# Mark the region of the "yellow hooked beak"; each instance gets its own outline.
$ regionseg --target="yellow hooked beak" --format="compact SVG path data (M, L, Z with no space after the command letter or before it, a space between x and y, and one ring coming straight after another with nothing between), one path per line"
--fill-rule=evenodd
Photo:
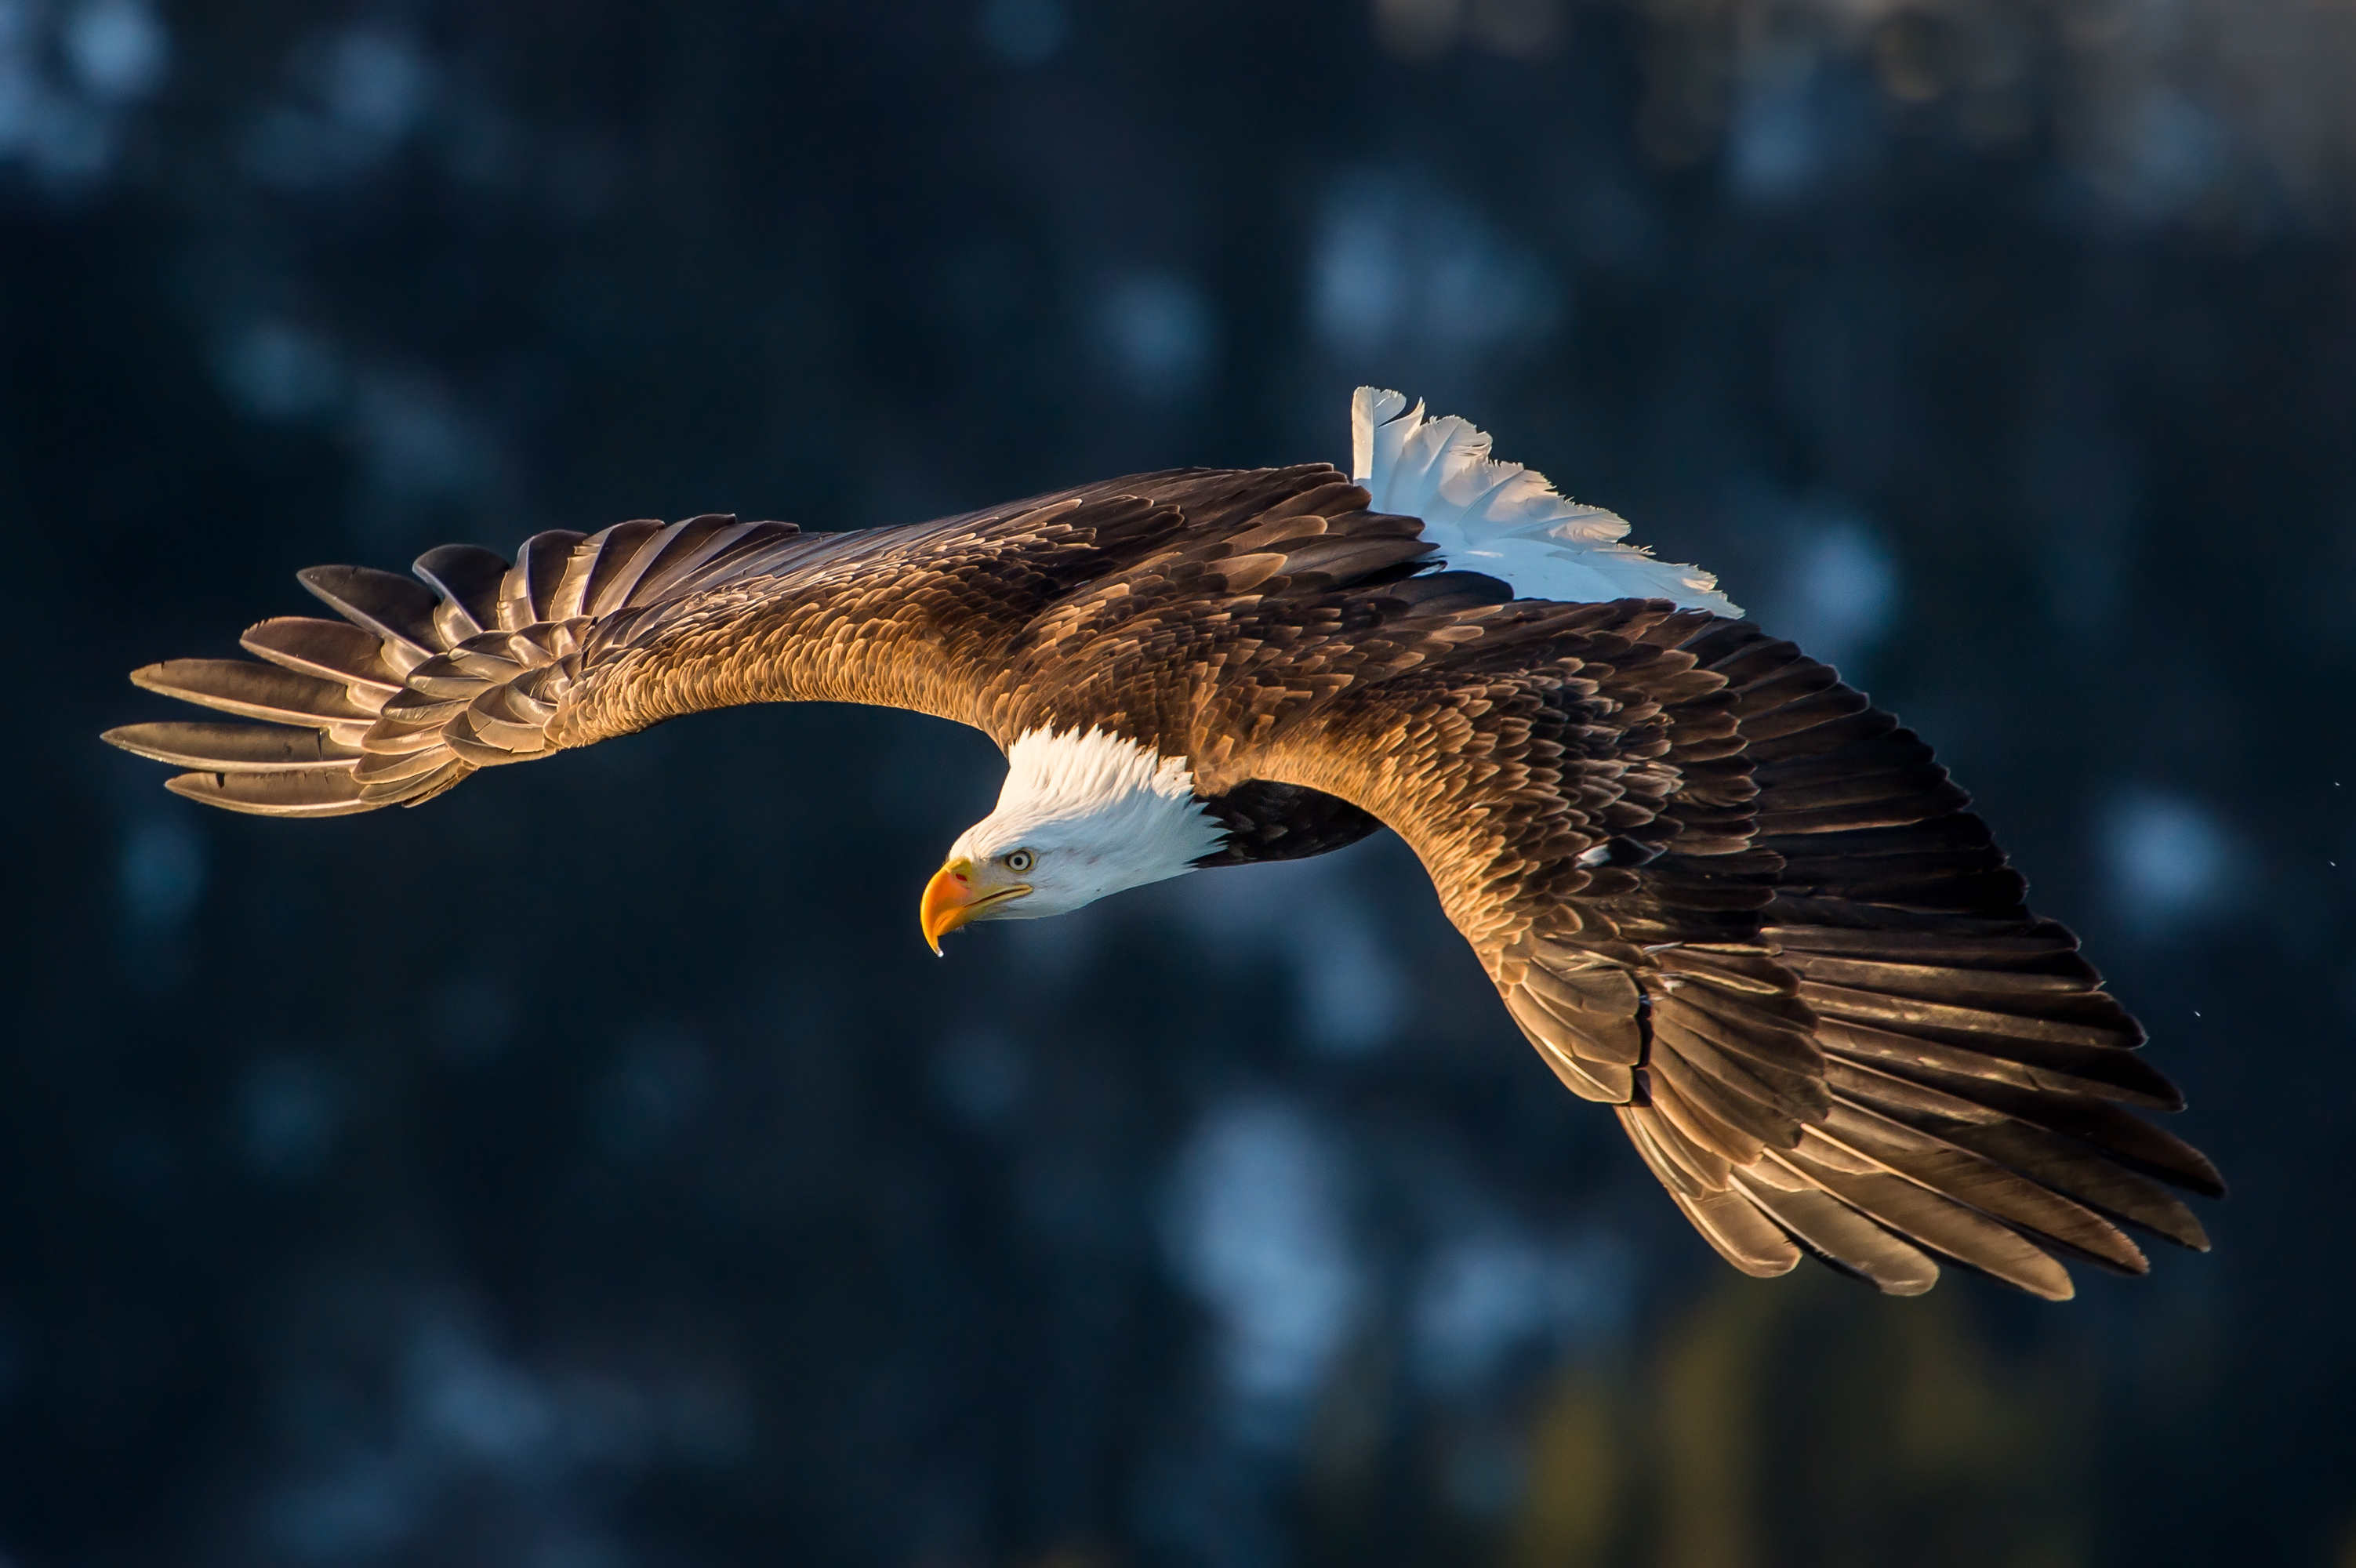
M960 858L949 861L936 873L926 888L920 905L920 923L925 938L936 955L941 954L940 938L971 921L988 906L1032 892L1029 885L1017 883L986 886L979 883L977 870L970 860Z

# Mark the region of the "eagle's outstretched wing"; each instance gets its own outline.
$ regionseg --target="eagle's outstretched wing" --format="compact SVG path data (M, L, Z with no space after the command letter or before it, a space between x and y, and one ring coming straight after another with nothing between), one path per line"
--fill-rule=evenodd
M1456 643L1386 679L1360 682L1245 764L1258 773L1340 796L1376 815L1414 845L1515 1017L1563 1082L1582 1097L1612 1104L1646 1162L1695 1226L1736 1266L1760 1276L1788 1271L1805 1248L1897 1294L1929 1289L1941 1254L2048 1298L2072 1294L2063 1258L2142 1273L2145 1259L2116 1219L2205 1249L2201 1224L2166 1184L2213 1196L2222 1187L2206 1158L2133 1112L2181 1109L2181 1096L2133 1050L2145 1038L2061 927L2026 909L2023 885L1923 743L1818 663L1745 623L1641 600L1578 607L1522 602L1459 615Z
M182 658L135 671L136 684L252 723L166 722L123 725L104 737L123 748L185 768L167 787L204 803L260 815L328 816L424 802L479 768L542 757L700 710L766 701L841 701L907 708L975 725L1001 743L1095 695L1122 666L1061 658L1062 632L1141 574L1203 602L1280 565L1293 591L1429 554L1413 519L1366 514L1365 493L1322 464L1270 470L1183 470L1140 475L924 524L837 534L804 534L791 525L706 515L674 523L627 521L594 534L547 532L528 539L512 564L485 548L446 545L419 558L412 579L361 566L310 567L298 580L344 618L277 618L252 627L241 640L261 660ZM1154 704L1114 701L1096 720L1155 725ZM1355 513L1345 540L1323 540L1319 510ZM1272 533L1290 543L1255 553L1253 537Z

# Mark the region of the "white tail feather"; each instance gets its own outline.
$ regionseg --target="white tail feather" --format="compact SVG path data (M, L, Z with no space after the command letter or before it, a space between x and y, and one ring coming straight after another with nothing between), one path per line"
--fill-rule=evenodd
M1458 416L1427 419L1421 401L1411 408L1401 392L1361 386L1353 398L1353 478L1370 491L1376 510L1418 518L1450 564L1502 578L1523 596L1579 603L1633 597L1667 598L1683 607L1739 618L1743 612L1717 589L1716 575L1697 566L1663 562L1622 541L1630 524L1615 514L1561 497L1537 471L1492 458L1490 436Z

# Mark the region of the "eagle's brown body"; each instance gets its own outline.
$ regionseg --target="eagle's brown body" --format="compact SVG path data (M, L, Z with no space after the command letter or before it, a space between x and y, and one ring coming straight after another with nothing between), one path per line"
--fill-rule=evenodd
M1418 520L1368 510L1368 493L1326 465L1255 471L1183 470L1130 478L937 523L836 536L713 518L535 537L516 564L460 546L420 561L438 594L389 575L327 567L305 580L353 622L265 621L246 641L273 666L185 660L139 672L147 687L300 730L147 724L110 738L190 769L173 787L227 808L302 816L418 803L483 767L601 741L684 713L758 701L827 700L905 707L978 726L1004 747L1032 731L1103 729L1185 764L1228 839L1205 865L1319 854L1387 824L1412 844L1517 1022L1575 1093L1613 1105L1644 1157L1695 1225L1739 1268L1776 1274L1810 1250L1897 1293L1928 1288L1940 1253L2043 1295L2070 1294L2062 1257L2143 1270L2120 1219L2202 1247L2201 1225L2169 1187L2221 1190L2208 1161L2129 1109L2176 1110L2177 1091L2134 1052L2143 1036L2061 928L2025 908L2022 884L1923 744L1795 649L1740 621L1645 598L1580 605L1516 598L1494 578L1430 567Z

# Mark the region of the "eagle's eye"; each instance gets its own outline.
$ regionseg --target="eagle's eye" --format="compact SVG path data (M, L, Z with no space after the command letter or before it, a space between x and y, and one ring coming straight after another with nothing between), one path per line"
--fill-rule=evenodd
M1027 849L1017 849L1005 856L1004 863L1011 871L1019 874L1028 873L1035 863L1033 854Z

